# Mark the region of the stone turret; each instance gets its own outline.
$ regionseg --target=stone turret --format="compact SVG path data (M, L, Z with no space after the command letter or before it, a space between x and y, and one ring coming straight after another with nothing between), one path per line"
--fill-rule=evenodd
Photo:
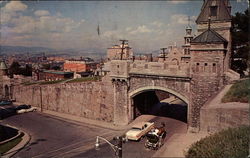
M227 71L230 69L231 47L231 31L230 33L232 17L231 16L231 6L229 0L205 0L203 6L199 15L196 21L197 24L198 34L200 34L206 31L209 19L210 16L211 20L211 28L219 34L228 41L226 57L225 58L224 70Z

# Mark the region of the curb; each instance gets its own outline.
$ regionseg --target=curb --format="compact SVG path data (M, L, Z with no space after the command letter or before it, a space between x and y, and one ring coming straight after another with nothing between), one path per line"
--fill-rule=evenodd
M1 157L4 158L9 158L16 154L18 152L22 149L29 143L31 138L30 135L25 132L21 130L19 130L19 132L24 134L24 136L23 136L21 141L15 146L7 152L2 155ZM15 127L14 127L14 128L18 129Z
M0 145L7 143L10 141L14 140L15 139L20 136L22 132L21 133L18 129L11 127L12 128L17 130L18 132L16 136L15 134L15 136L8 139L0 142ZM9 125L8 127L10 127ZM5 124L5 126L6 126L6 125Z

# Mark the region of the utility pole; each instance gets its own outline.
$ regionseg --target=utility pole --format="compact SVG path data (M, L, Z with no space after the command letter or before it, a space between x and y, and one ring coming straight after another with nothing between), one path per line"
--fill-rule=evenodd
M124 48L125 50L124 45L128 43L124 43L129 41L127 40L120 40L122 43L121 54L120 59L121 61L124 53Z
M161 48L163 56L164 61L165 61L166 55L165 49L166 50L168 49L166 48Z
M123 139L120 135L118 138L118 158L122 158L122 147Z
M41 112L43 112L43 108L42 97L42 87L40 85L40 95L41 107Z

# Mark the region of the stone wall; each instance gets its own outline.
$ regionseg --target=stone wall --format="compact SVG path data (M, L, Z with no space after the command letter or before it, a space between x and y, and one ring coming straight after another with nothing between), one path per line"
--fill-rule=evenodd
M202 131L209 132L213 133L229 127L236 127L242 125L249 125L249 106L248 104L238 103L229 103L225 104L221 104L223 105L219 107L205 107L201 109L201 126L200 130Z
M57 112L83 117L91 119L100 120L111 122L113 121L113 98L112 83L108 80L106 81L91 82L73 83L69 83L49 85L45 85L15 86L14 89L14 97L17 102L21 102L27 104L28 104L47 110L51 110Z

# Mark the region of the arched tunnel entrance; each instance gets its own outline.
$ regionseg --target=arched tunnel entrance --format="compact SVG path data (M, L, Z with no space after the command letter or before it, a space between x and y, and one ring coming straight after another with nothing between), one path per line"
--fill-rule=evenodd
M187 122L187 112L188 108L187 103L184 102L184 101L172 94L161 90L148 90L140 93L132 97L133 109L133 113L134 119L139 116L144 114L148 114L158 116L167 117L171 118L185 122Z

